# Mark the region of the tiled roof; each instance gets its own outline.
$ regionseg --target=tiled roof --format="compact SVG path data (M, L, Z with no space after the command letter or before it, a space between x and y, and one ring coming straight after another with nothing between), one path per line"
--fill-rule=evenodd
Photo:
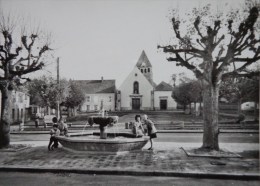
M141 56L140 56L136 65L137 67L141 67L144 62L145 64L145 66L148 67L152 67L152 66L144 50L143 49Z
M115 80L73 80L73 82L76 82L83 90L86 94L104 93L115 93L116 91Z
M172 86L168 84L163 81L159 84L159 85L155 87L155 91L172 91L173 89L173 87Z

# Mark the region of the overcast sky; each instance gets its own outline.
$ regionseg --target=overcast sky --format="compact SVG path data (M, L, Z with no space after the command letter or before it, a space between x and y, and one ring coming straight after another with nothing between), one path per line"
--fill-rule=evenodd
M176 67L174 63L167 63L165 54L157 49L157 44L168 44L169 40L173 37L173 33L169 19L171 10L177 7L181 13L189 10L194 7L200 7L208 3L212 3L214 7L220 9L226 6L227 0L126 0L33 0L0 0L0 6L2 10L26 19L30 18L31 22L39 24L45 30L52 33L54 42L52 47L55 49L54 58L42 73L36 73L40 75L44 74L56 76L54 60L60 56L60 72L61 76L66 78L86 80L100 79L102 75L105 79L115 79L118 88L132 70L143 50L145 51L153 67L154 81L158 84L162 81L169 82L171 75L185 71L185 69L180 67ZM228 0L234 6L240 6L239 1L235 0Z

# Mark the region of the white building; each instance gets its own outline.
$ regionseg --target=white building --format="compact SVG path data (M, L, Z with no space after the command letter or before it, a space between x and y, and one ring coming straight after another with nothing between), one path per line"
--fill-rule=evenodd
M28 121L30 118L29 110L30 102L30 96L23 92L13 90L11 94L11 100L11 121L12 123ZM2 96L1 91L0 93L0 111L2 108L1 104Z
M153 71L152 66L144 51L143 51L134 68L126 78L123 82L119 89L117 96L117 106L118 110L170 110L176 108L176 104L171 96L172 91L172 87L170 85L163 82L157 86L153 81Z
M155 87L154 96L154 109L157 110L173 110L177 108L177 104L172 97L172 95L173 87L170 85L162 81L159 85Z
M29 118L29 114L30 98L26 93L18 91L12 91L12 121L15 122L26 121L31 118Z
M81 87L85 94L85 99L84 103L80 106L80 111L87 112L91 111L95 111L99 110L103 107L105 110L110 111L114 111L115 109L116 91L115 80L104 80L102 76L101 80L72 80L76 83Z

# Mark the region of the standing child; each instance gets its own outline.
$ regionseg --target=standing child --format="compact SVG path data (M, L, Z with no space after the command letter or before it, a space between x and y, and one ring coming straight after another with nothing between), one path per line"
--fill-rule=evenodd
M148 136L150 136L150 140L151 146L148 150L153 150L153 140L151 139L156 138L157 138L157 133L156 135L157 131L154 125L154 123L150 120L149 120L147 115L143 115L144 123L147 127L148 132Z
M60 130L58 129L57 118L55 117L54 116L53 121L54 125L53 123L53 129L50 130L50 135L51 135L48 147L49 150L53 150L53 149L58 147L58 139L57 141L56 136L59 136L60 134ZM53 145L51 144L54 143Z

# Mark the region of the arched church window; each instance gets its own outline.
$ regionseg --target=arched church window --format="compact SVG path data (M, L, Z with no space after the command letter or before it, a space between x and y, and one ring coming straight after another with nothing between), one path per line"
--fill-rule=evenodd
M136 80L133 85L133 93L135 94L139 94L139 84Z

